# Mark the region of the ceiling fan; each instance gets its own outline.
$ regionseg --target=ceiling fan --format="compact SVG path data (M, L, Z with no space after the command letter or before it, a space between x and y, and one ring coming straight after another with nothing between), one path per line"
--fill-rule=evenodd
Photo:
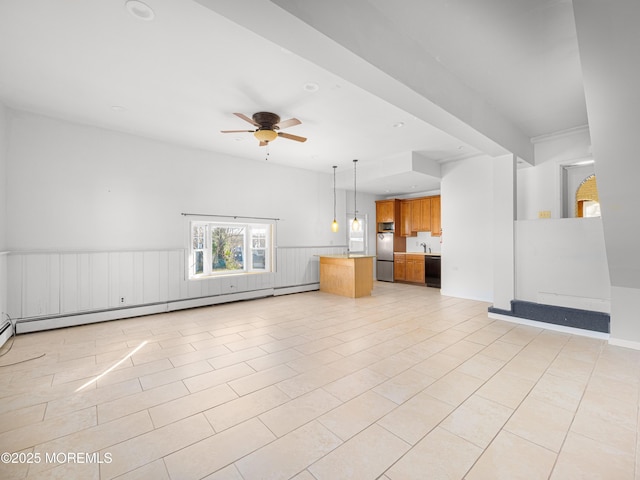
M268 112L258 112L253 114L251 118L241 113L235 113L233 114L258 128L254 130L224 130L220 133L242 133L240 132L254 133L254 136L260 141L259 146L265 146L277 138L281 137L300 142L304 142L308 139L304 137L293 135L278 130L301 124L300 120L293 118L287 120L281 121L279 115Z

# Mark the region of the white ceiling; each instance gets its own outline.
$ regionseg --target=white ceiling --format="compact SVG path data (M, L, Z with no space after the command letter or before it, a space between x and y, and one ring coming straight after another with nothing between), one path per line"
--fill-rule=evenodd
M513 151L526 159L529 138L586 125L587 119L571 0L405 0L401 2L366 0L309 2L300 0L254 0L239 2L220 0L144 0L156 12L153 21L143 21L128 13L124 0L0 0L0 102L11 107L262 162L267 151L249 134L220 134L219 130L252 128L232 113L276 112L284 119L296 117L303 123L285 131L309 138L305 144L279 138L269 146L269 162L332 174L332 165L338 165L339 185L349 189L352 179L352 159L358 158L359 190L384 195L439 189L438 175L416 170L408 160L415 151L422 162L435 164L487 152L492 155ZM308 91L309 82L319 85L318 91Z

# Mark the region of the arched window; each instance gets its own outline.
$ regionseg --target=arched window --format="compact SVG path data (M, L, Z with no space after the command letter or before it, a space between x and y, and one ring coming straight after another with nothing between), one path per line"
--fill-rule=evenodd
M576 192L576 201L575 205L576 217L599 217L601 216L599 199L595 175L590 175L581 183Z

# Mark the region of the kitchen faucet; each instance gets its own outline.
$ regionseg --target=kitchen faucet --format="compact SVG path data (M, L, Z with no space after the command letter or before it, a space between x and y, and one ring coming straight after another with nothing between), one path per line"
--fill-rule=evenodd
M424 243L420 243L420 246L424 247L423 248L424 253L427 253L427 244L423 242ZM431 249L432 248L428 247L429 249L429 253L431 253Z

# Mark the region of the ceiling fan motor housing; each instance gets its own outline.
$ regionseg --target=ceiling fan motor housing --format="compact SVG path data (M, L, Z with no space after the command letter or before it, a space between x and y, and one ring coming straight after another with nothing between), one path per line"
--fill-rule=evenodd
M278 129L277 125L280 121L280 117L276 114L269 112L258 112L254 113L252 117L255 123L259 125L259 129L274 130Z

